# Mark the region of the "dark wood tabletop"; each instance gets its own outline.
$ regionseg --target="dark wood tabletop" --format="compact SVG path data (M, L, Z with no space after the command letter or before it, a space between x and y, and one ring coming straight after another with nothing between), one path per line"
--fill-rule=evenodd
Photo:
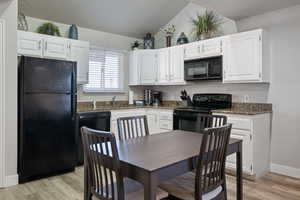
M148 137L143 137L135 139L122 141L117 142L119 153L119 157L122 162L130 163L131 164L150 172L172 165L175 163L192 158L199 155L200 149L201 144L203 135L198 133L177 130L167 133L155 134ZM234 143L239 140L234 139L230 139L230 143Z
M156 200L156 191L160 183L193 170L195 166L193 162L195 158L199 155L203 135L199 133L177 130L172 132L151 135L117 142L119 157L121 164L122 174L127 177L139 182L144 185L144 200ZM230 139L227 154L228 155L236 153L237 163L237 168L236 172L237 180L237 200L243 200L242 169L242 140ZM89 200L88 193L87 175L88 173L85 168L85 200Z

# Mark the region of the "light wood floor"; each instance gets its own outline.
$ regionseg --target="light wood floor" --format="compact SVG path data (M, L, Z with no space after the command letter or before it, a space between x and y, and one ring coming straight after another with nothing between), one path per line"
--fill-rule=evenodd
M48 178L19 185L4 189L0 189L0 200L83 200L83 168L78 168L74 173L70 173L59 176ZM259 179L254 182L244 180L244 200L300 200L300 180L269 173L264 177ZM235 177L228 176L227 183L229 200L235 200Z

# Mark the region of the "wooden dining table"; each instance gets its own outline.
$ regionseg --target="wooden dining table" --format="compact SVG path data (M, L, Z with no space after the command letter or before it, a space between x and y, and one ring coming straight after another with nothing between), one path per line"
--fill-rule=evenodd
M169 132L158 134L122 141L118 141L117 144L123 177L127 177L143 184L144 188L144 200L156 200L156 192L159 185L165 181L169 180L192 170L195 168L194 160L199 155L200 147L202 142L203 134L199 133L177 130ZM236 154L236 200L243 200L242 166L242 140L234 139L230 139L229 145L227 151L227 155ZM84 199L88 200L88 180L87 182L88 172L85 167L84 174L84 186L85 184L84 193L85 191Z

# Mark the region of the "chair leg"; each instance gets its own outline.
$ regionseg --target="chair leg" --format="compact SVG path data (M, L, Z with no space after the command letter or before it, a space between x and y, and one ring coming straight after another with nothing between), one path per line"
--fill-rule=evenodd
M223 186L224 193L225 199L226 200L227 200L227 187L226 178L226 174L225 176Z

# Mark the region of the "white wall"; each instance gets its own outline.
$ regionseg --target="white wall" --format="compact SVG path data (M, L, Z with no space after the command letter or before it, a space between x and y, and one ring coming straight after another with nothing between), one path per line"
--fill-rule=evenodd
M267 97L269 86L269 84L223 84L222 82L210 81L200 81L198 82L190 83L184 86L156 86L152 88L163 92L163 96L164 100L180 100L180 91L184 89L188 92L191 96L196 93L228 93L233 95L233 101L236 102L266 103L267 101Z
M94 30L78 27L79 36L79 40L88 41L93 45L105 48L112 49L129 51L132 43L136 40L140 39L123 36ZM124 71L125 79L124 77L125 82L124 84L125 86L124 93L98 93L94 94L90 93L83 93L81 85L78 89L78 101L82 101L94 99L102 101L105 100L111 100L112 96L116 95L118 100L128 100L128 65L129 61L128 60L128 55L126 52L125 61ZM29 31L36 32L37 28L44 23L49 21L46 20L28 17L27 16L27 20L29 25ZM63 24L54 22L59 28L62 36L66 37L68 36L68 32L70 25Z
M15 184L17 180L17 116L17 41L17 4L17 0L12 0L6 9L1 13L0 17L6 21L6 35L5 74L5 124L5 147L6 165L5 169L6 181L5 179L7 185Z
M166 27L173 24L176 28L176 31L172 40L173 45L175 45L177 41L177 39L181 33L181 32L185 32L185 33L189 39L189 41L194 41L195 38L192 33L193 27L192 22L191 24L192 19L196 17L198 12L200 15L205 13L206 9L197 4L193 3L189 3L186 7L179 12L165 27ZM237 32L235 21L234 21L222 16L219 16L223 23L222 24L220 28L220 30L222 30L220 34L225 35ZM162 32L158 32L155 36L155 46L156 48L160 48L165 47L166 43L164 34Z
M268 13L238 21L237 23L240 31L261 27L267 30L271 43L271 54L272 72L271 83L268 95L268 102L273 103L274 114L272 132L272 161L277 171L288 169L283 166L291 167L300 178L300 158L299 154L300 134L300 105L299 101L300 97L300 62L299 58L300 54L300 6L296 6L291 8L290 8Z

